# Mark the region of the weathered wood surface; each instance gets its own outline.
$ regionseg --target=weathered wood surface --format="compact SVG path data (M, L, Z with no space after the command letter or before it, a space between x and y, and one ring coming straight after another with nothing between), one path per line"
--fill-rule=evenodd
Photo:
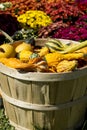
M53 81L53 83L51 78L51 82L39 81L28 81L14 78L1 73L0 74L0 78L1 90L2 96L4 100L4 107L5 105L6 114L12 122L13 122L21 127L25 128L29 130L34 130L34 125L38 125L42 128L48 128L48 130L64 130L70 128L70 129L75 127L81 121L83 121L86 108L86 102L80 101L78 104L78 99L80 98L81 99L86 94L87 80L86 75L78 78L69 80L61 81ZM71 103L75 100L77 100L77 103L76 103L70 106L72 107L67 106L67 103ZM58 106L61 106L63 103L64 105L62 108L58 109ZM29 107L28 109L26 106L26 105ZM40 108L41 106L41 110Z

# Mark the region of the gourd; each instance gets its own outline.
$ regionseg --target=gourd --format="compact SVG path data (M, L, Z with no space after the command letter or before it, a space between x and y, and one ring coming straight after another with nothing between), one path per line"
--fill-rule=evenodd
M0 62L4 64L9 67L17 69L25 70L29 70L27 71L31 70L34 71L32 70L36 68L36 66L34 64L30 63L25 63L16 58L0 58Z
M61 53L66 54L67 53L71 53L76 51L85 47L87 47L87 40L84 41L77 44L73 44L72 46L68 46L64 51L61 51Z
M43 47L40 49L38 54L42 57L43 56L44 56L49 53L49 48L45 46L46 47Z
M78 62L75 60L70 61L66 60L61 61L59 64L58 64L56 68L58 73L61 72L65 72L72 71L76 69L78 65Z
M32 51L32 47L31 44L27 44L26 42L22 42L22 43L18 45L15 49L16 53L18 53L22 51L23 50Z
M45 54L45 58L48 64L48 66L56 66L60 61L67 60L69 61L72 60L85 59L87 56L87 54L82 53L78 52L78 53L73 52L75 53L62 54L58 52L52 52L54 53L50 53L46 55Z
M18 53L22 51L22 50L33 51L35 45L35 41L34 38L29 38L23 41L24 42L19 42L17 46L16 42L12 44L14 45L12 46L15 46L15 50L17 54Z
M57 52L52 52L54 53L47 53L49 54L45 55L45 58L49 67L52 66L56 66L58 63L59 62L62 60L63 60L62 54L61 54Z
M50 39L45 43L45 47L46 46L49 48L50 52L53 52L57 51L63 54L75 52L76 51L87 46L87 40L86 40L82 42L77 43L79 44L75 44L69 45L61 43L59 40L54 39Z
M9 58L10 57L15 57L15 53L16 55L15 50L12 45L11 45L7 43L8 44L2 44L0 47L0 58L5 57Z
M63 43L59 41L61 40L55 39L48 39L48 40L45 44L45 46L49 48L50 52L60 51L60 52L65 50L68 46L67 44L63 44Z
M19 52L18 57L21 61L28 61L30 56L33 52L28 50L21 50L23 51Z

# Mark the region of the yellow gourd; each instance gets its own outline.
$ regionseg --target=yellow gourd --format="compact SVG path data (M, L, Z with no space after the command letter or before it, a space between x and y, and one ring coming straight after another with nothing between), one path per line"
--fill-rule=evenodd
M14 47L10 44L6 43L8 44L2 44L0 47L0 58L6 57L7 58L11 57L15 57L15 53L16 55Z
M32 47L31 44L28 44L24 42L20 44L15 48L16 53L18 53L22 51L23 50L25 50L32 51Z
M33 53L34 52L32 52L28 50L22 50L19 54L19 59L23 61L25 61L29 60L30 55Z
M62 54L58 53L59 52L56 52L52 53L47 53L49 54L45 55L45 58L48 64L48 66L56 66L60 60L63 60L63 58Z
M41 51L38 53L41 57L44 56L49 53L49 51L48 47L43 47L39 50Z
M73 53L63 54L56 52L52 53L50 53L45 56L45 58L48 64L48 66L56 66L60 61L65 60L69 60L67 61L74 60L82 59L86 57L87 57L87 55L83 53Z
M57 70L57 72L68 72L74 70L75 70L76 66L77 68L78 62L75 60L70 61L66 60L61 61L59 64L58 64L56 68Z

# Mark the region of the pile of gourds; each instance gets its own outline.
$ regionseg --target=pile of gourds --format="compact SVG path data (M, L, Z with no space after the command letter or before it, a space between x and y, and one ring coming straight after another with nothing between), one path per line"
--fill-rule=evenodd
M58 73L72 71L78 70L77 69L87 65L87 41L82 42L77 44L75 42L75 44L71 42L70 44L65 44L61 42L61 40L56 39L52 39L48 38L43 46L44 47L36 45L36 43L34 39L29 41L27 40L16 42L11 43L13 44L5 43L0 46L0 62L5 65L11 68L18 69L16 70L21 70L29 72L39 72ZM43 42L43 39L42 40Z

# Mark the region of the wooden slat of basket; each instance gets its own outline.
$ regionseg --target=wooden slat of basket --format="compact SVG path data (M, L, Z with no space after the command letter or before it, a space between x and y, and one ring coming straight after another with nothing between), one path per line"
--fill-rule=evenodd
M83 72L81 77L75 78L59 81L55 81L51 82L45 81L31 81L20 79L13 78L4 74L1 74L0 72L0 78L1 88L4 93L10 97L19 101L21 100L22 101L31 103L31 105L34 104L42 104L43 106L47 105L51 105L51 104L55 105L65 103L65 104L70 101L77 100L75 99L82 98L86 93L86 85L87 87L86 73L83 77ZM47 127L52 130L58 130L62 129L71 128L75 126L83 117L84 119L85 110L85 106L87 103L85 103L83 102L78 105L79 104L74 104L77 106L72 106L68 108L60 109L60 111L55 110L57 111L52 110L50 111L36 110L25 109L18 106L17 107L14 105L9 104L5 99L4 101L5 107L7 116L8 116L10 120L18 124L23 127L33 130L33 125L40 125L40 127Z
M8 77L6 75L2 76L4 75L0 73L0 79L1 87L4 86L4 92L8 94L10 97L11 95L11 94L8 82Z
M72 96L70 96L70 90L72 95L72 91L74 91L73 93L74 93L76 88L77 88L77 83L74 83L78 81L77 78L74 82L69 80L69 82L65 81L63 82L53 83L45 82L47 83L41 82L28 82L30 83L29 87L26 81L23 81L14 79L14 82L13 79L11 77L7 77L6 82L8 82L9 86L7 87L9 87L7 92L10 91L11 93L10 95L14 97L12 98L17 98L17 100L24 100L26 101L25 95L24 93L26 89L27 95L31 95L30 99L28 99L26 100L33 103L44 104L49 104L54 102L55 104L59 102L60 103L66 102L67 100L71 100L72 98ZM53 118L55 123L54 130L56 130L57 126L57 123L60 122L58 125L58 129L60 130L60 129L62 125L61 123L63 122L63 127L66 127L66 123L68 127L70 124L67 124L70 122L69 120L72 120L70 117L72 110L72 109L68 108L70 109L61 110L59 113L58 111L54 112L39 112L33 111L27 112L27 111L20 108L17 108L13 106L14 107L10 110L14 113L15 110L14 119L18 120L17 121L17 125L18 124L25 126L27 125L25 121L21 119L20 118L21 114L22 114L24 118L27 114L28 112L29 117L27 117L28 123L29 123L29 127L33 127L32 124L38 124L38 122L39 122L40 126L47 125L47 123L49 128L53 126ZM10 115L11 114L8 109L7 112L8 116L9 115L9 118L13 120L13 115ZM74 116L73 117L75 118L73 118L75 121L76 111L73 112L75 112ZM84 87L86 86L81 86L80 84L80 87ZM74 123L71 121L71 125L72 124ZM11 85L14 83L16 85ZM3 91L5 90L2 87ZM10 105L9 110L11 107ZM69 95L67 93L68 91ZM39 120L39 118L40 119L40 123ZM79 80L80 81L82 78ZM15 90L15 95L14 93ZM59 93L62 92L61 94ZM9 94L8 92L7 95ZM37 92L37 96L36 94ZM55 98L54 96L55 94ZM42 99L41 97L42 95ZM48 120L48 122L46 121ZM84 77L83 78L84 80ZM82 93L83 95L83 92ZM48 116L48 119L47 118Z
M76 80L76 82L74 82L75 86L76 86L75 90L73 94L73 100L78 99L80 97L81 97L86 94L86 89L87 79L84 75L84 77L82 77ZM84 112L85 113L84 109L85 111L86 104L79 104L77 105L72 107L72 111L69 118L72 120L69 120L69 126L71 124L72 125L76 123L77 123L77 118L78 116L80 120L82 116L83 118L84 114L83 116L83 110Z

